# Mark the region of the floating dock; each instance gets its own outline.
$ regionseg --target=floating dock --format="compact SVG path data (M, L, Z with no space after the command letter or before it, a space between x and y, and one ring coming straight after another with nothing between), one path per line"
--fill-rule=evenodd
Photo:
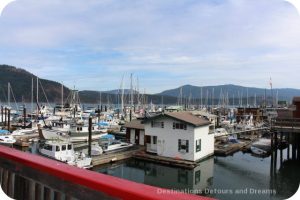
M179 159L166 157L150 154L149 154L145 152L141 152L134 155L132 156L136 159L138 159L153 162L166 165L179 167L189 169L194 169L198 164L199 163L191 161Z
M214 155L217 156L226 156L231 155L241 150L243 150L251 145L253 141L243 141L242 143L238 143L220 144L216 144L215 146Z
M141 146L135 146L137 147L133 147L125 151L114 152L110 153L105 153L98 156L93 156L92 159L92 165L95 166L105 164L122 160L132 158L133 156L133 155L145 150L145 147Z

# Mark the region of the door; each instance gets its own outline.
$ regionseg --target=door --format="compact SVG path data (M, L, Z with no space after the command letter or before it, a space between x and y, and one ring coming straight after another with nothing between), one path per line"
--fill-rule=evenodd
M139 129L135 129L135 144L139 145L140 131Z

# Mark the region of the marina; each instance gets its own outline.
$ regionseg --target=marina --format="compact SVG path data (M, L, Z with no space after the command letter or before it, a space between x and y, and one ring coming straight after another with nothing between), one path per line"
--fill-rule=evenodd
M162 191L166 190L179 191L204 198L229 199L273 199L277 200L291 196L297 189L296 184L300 177L291 175L291 169L299 167L300 152L299 129L300 124L297 116L300 111L297 96L290 108L282 109L278 108L276 116L274 110L263 107L247 108L221 106L203 107L191 106L181 107L167 106L163 107L153 104L141 106L124 105L124 109L120 112L118 105L81 105L77 91L73 90L64 106L40 106L38 102L35 109L26 109L31 104L23 105L20 113L2 105L0 122L3 139L2 143L35 156L58 162L58 166L65 165L96 173L109 175L135 182L157 187ZM3 174L4 183L13 184L8 175ZM9 188L14 186L6 186L5 190L9 193L14 194ZM243 182L242 186L234 182ZM287 113L293 118L286 118ZM271 114L264 114L270 110ZM282 182L278 182L278 176ZM50 188L56 188L55 184ZM61 193L65 195L66 191Z
M298 200L300 193L300 56L300 7L295 0L229 0L196 0L158 1L141 0L69 1L58 0L30 1L0 0L0 83L0 199L31 200L197 200Z

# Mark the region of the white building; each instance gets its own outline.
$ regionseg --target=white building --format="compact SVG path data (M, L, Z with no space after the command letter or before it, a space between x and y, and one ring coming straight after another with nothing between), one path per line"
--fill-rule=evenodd
M209 126L212 124L207 120L195 116L188 112L174 112L170 113L163 113L159 115L154 117L148 118L144 121L145 128L146 144L146 152L154 153L160 156L169 157L177 159L181 159L193 161L197 161L213 155L214 151L214 136L213 132L209 132Z

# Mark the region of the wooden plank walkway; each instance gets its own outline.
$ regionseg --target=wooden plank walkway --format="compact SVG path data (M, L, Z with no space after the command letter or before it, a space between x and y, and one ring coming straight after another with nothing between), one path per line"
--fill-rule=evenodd
M181 159L165 157L156 155L150 154L143 152L142 152L134 155L133 157L137 159L148 161L166 165L173 166L190 169L194 169L198 164L197 162L190 161Z
M242 143L238 143L223 145L215 145L214 155L215 154L217 156L226 156L231 155L245 148L250 145L253 141L245 141Z
M114 152L110 153L105 153L98 156L93 156L92 159L92 165L95 166L109 163L126 159L132 158L134 154L145 150L145 147L141 146L135 146L137 147L133 147L125 151Z

